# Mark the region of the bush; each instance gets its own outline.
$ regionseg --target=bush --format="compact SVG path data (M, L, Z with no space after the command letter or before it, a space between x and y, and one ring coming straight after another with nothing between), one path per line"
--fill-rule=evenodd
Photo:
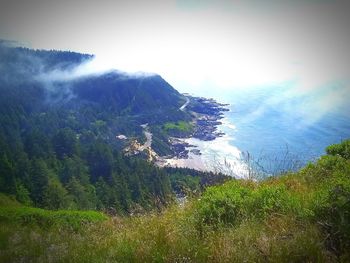
M252 198L252 193L251 189L242 186L236 181L232 181L220 187L212 187L208 189L203 195L201 199L197 205L197 219L200 224L216 226L223 225L234 225L241 221L247 214L247 206L248 200Z
M198 201L196 209L197 211L197 223L216 227L221 226L233 226L239 224L243 221L247 220L256 219L261 220L266 218L271 215L292 213L298 215L304 216L307 211L302 209L300 200L295 196L293 196L289 193L284 185L261 185L258 187L248 187L239 181L233 181L225 184L224 186L212 187L205 192L202 198Z
M296 197L291 195L286 189L285 185L281 185L273 186L267 185L259 188L253 192L253 197L251 201L250 208L250 214L255 216L261 219L273 214L277 214L281 213L286 214L291 213L296 214L302 212L300 205L300 201Z
M350 158L350 140L346 140L338 144L334 144L327 147L326 150L327 154L332 155L338 155L344 158L349 160Z
M326 193L326 196L322 206L316 207L316 216L315 218L322 227L327 234L327 244L328 248L335 251L338 253L349 250L350 248L350 180L339 182L331 187Z

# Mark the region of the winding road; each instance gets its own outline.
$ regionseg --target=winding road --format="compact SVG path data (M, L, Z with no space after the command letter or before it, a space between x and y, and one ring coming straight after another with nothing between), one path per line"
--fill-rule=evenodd
M190 100L188 97L184 97L186 98L186 102L179 108L181 111L184 111L188 104L189 104Z
M152 142L152 134L149 130L148 123L144 124L141 125L141 126L143 129L144 134L146 138L146 142L139 148L139 151L142 151L148 148L151 148ZM188 104L189 104L190 100L188 97L184 97L186 98L186 102L179 108L179 110L184 111Z

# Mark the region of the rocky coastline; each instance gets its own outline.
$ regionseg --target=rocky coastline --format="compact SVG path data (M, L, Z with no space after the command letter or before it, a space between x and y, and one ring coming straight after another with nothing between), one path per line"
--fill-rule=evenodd
M199 147L188 142L192 138L202 141L212 141L225 135L224 133L218 130L218 126L222 124L220 120L224 118L224 112L229 111L228 104L223 104L219 103L213 99L211 99L200 97L194 97L186 94L186 103L179 110L188 112L192 117L192 124L193 130L189 133L180 134L181 137L168 137L168 142L173 153L173 154L166 156L160 156L152 149L152 135L150 132L147 124L141 125L146 138L146 143L142 144L135 139L130 142L128 146L124 148L125 155L144 155L149 161L153 161L160 166L171 165L170 163L177 162L177 160L182 160L189 159L189 156L199 158L202 154ZM117 135L116 139L124 139L124 135Z
M222 124L220 120L224 118L224 112L229 110L228 108L229 104L223 104L218 102L210 98L196 97L185 95L189 101L188 106L187 104L186 109L193 117L193 124L194 126L193 133L186 138L195 138L204 141L211 141L226 134L218 130L218 126ZM197 146L190 144L183 139L185 138L176 138L172 137L170 140L171 147L174 152L174 157L181 159L187 159L190 152L194 155L201 155L201 153Z

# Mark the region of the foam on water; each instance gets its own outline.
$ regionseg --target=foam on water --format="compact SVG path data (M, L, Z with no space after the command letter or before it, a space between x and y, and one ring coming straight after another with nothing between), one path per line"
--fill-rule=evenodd
M190 151L187 159L176 159L178 158L168 159L166 164L171 166L184 167L207 171L220 172L235 177L243 178L247 177L248 169L246 164L241 161L241 152L236 146L232 145L233 138L226 134L222 137L217 138L211 141L204 141L194 138L184 139L184 141L191 145L194 145L196 149L200 150L201 155L196 155ZM227 122L228 127L231 128L235 126ZM219 126L219 129L225 126L225 124ZM194 148L188 147L189 150Z

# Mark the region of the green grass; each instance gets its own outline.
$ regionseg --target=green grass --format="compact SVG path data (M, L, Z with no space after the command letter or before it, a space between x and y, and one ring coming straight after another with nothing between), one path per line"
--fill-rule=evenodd
M111 217L106 219L102 214L92 214L88 212L59 211L55 212L25 207L2 206L0 213L0 262L191 262L350 262L350 161L347 156L348 147L332 147L328 155L324 156L314 164L310 164L296 173L292 173L258 182L243 180L230 181L222 185L208 188L200 198L191 200L183 207L173 206L166 209L161 213L155 213L134 217ZM79 231L65 226L79 222ZM49 222L58 222L56 227L45 227ZM10 198L1 203L13 204ZM81 223L88 219L89 224Z
M54 211L31 207L29 207L22 205L13 198L0 193L0 223L2 224L7 223L19 225L36 225L44 228L53 227L67 227L76 230L80 228L85 224L89 224L107 220L108 218L107 216L99 212L95 211L82 211L62 210Z
M14 198L16 197L9 196L2 193L0 193L0 207L17 207L22 205Z
M108 218L104 214L94 211L73 211L67 210L51 211L38 208L26 207L0 207L0 222L4 222L17 223L22 225L27 224L38 225L43 227L62 226L70 227L74 229L78 229L84 224L93 223L105 220Z
M12 224L5 224L0 227L1 246L0 261L5 262L30 261L37 262L244 262L264 262L268 259L272 262L325 262L333 257L327 254L322 241L322 235L315 225L307 222L302 222L294 217L278 216L272 216L262 221L251 220L242 222L235 227L218 228L217 230L209 229L204 233L197 232L195 218L193 218L193 207L189 205L183 209L175 208L170 208L160 215L156 214L132 218L115 218L97 223L84 226L84 231L75 232L66 228L46 231L40 227L33 227L26 225L19 228Z
M191 123L183 121L180 121L176 123L172 122L168 122L164 124L163 129L168 132L170 130L175 130L183 132L188 132L192 131L193 127L193 125Z
M99 212L95 211L82 211L62 210L54 211L31 207L25 206L16 201L15 199L10 197L0 193L0 224L8 223L20 225L32 225L30 226L36 225L44 228L55 227L65 227L77 230L85 224L89 224L107 220L107 216Z

